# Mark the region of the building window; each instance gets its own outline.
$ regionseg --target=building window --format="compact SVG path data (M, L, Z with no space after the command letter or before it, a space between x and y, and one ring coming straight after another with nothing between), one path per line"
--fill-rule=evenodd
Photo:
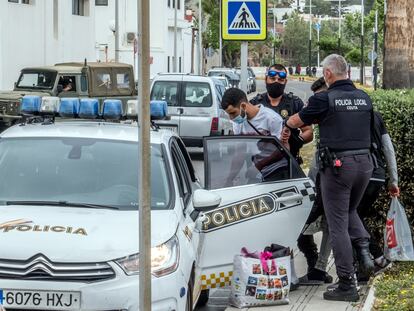
M72 14L75 15L84 16L88 16L89 14L89 0L72 0Z
M171 5L171 0L168 0L168 6L170 9Z
M108 0L95 0L95 5L98 6L108 6Z
M18 3L20 1L16 0L8 0L8 2L14 3Z
M183 58L179 57L179 71L181 74L182 70L181 71L182 64L182 59Z
M169 74L170 70L170 56L168 56L167 61L167 71Z
M177 1L177 9L180 10L180 4L181 0L174 0Z
M29 0L22 0L22 2L20 3L25 4L31 4L31 1Z

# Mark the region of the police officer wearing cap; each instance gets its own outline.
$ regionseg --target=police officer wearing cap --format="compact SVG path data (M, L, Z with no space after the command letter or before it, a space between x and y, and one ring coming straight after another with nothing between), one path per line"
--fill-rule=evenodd
M307 106L286 121L286 128L297 128L304 125L319 124L320 138L319 147L319 163L322 198L329 229L337 273L339 278L338 286L332 290L324 293L324 299L342 301L357 301L359 297L354 278L353 254L352 245L355 248L360 270L371 276L374 269L374 264L369 252L369 235L365 229L357 213L357 208L367 186L374 167L371 154L371 130L373 126L373 111L371 99L364 91L357 89L347 77L347 61L340 55L332 54L325 58L323 65L323 74L328 87L328 91L316 94L311 97Z
M304 106L303 102L299 97L295 96L291 93L288 94L284 93L287 82L287 70L282 64L274 64L268 68L266 75L266 93L259 94L250 101L254 105L258 105L260 104L275 111L285 119L292 115L301 111ZM299 154L299 151L304 144L313 140L313 131L312 126L305 125L292 131L289 141L290 151L294 158L297 159L300 165L302 161Z

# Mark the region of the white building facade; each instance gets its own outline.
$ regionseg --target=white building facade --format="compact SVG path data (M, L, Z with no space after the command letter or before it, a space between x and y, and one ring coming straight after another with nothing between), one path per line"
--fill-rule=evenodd
M91 61L95 61L95 0L0 0L0 89L12 89L21 69L26 67L52 65L59 62L83 61L85 58Z
M174 26L175 6L177 6L177 72L191 72L192 64L192 45L194 48L194 72L198 72L198 56L197 41L193 39L192 22L185 20L185 5L184 0L156 0L150 2L150 31L151 75L152 77L160 72L173 72L174 50ZM136 53L134 53L134 41L137 28L137 0L96 0L95 14L96 14L95 24L96 34L96 58L103 62L115 60L115 1L118 1L119 39L119 61L131 64L136 64L137 60Z

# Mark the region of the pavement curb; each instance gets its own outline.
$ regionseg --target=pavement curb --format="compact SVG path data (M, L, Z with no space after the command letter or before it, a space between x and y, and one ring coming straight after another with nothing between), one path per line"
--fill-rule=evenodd
M368 311L372 310L373 306L375 302L375 288L373 283L372 286L370 288L367 296L362 307L361 311Z

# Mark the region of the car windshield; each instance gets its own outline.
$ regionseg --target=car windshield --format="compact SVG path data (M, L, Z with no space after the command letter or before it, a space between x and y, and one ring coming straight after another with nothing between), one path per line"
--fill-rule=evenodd
M57 74L56 72L52 71L39 71L35 72L22 72L16 85L16 87L21 88L31 88L48 89L52 89L54 86Z
M66 206L82 207L82 205L99 205L118 208L124 210L138 209L138 143L99 139L69 138L1 138L0 143L0 173L3 177L0 181L0 204L6 204L23 202L27 204L45 201L62 203ZM152 209L168 209L170 204L170 185L164 156L161 146L153 144L151 148L151 185L153 189L151 199Z

